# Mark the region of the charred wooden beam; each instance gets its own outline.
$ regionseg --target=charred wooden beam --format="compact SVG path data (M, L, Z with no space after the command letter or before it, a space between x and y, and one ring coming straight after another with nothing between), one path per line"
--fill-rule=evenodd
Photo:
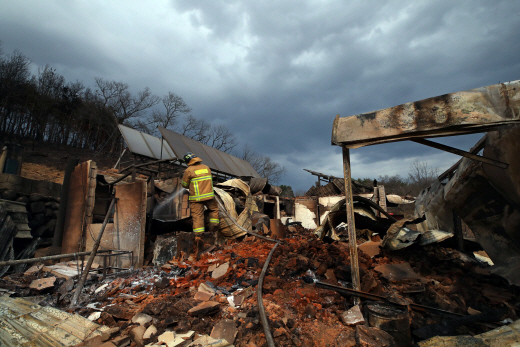
M505 169L509 166L509 164L498 161L480 156L458 149L445 145L435 142L424 139L411 139L411 141L431 147L468 158L499 167Z
M360 290L360 285L359 266L357 250L356 234L354 214L353 197L351 178L351 169L349 148L343 146L343 159L344 179L346 202L346 210L348 230L350 259L352 278L352 285L355 290ZM354 304L359 304L359 298L354 298Z
M67 162L61 191L60 202L54 235L52 247L61 247L67 207L68 205L68 200L69 190L71 178L72 173L79 162L79 159L75 158L70 158Z
M140 164L134 164L125 168L120 171L121 173L135 168L135 169L151 165L157 165L155 164L165 163L177 160L175 159L162 159L160 160L152 161Z
M341 118L337 116L333 125L331 144L356 148L369 145L419 138L457 135L484 132L507 124L520 123L520 81L513 81L465 91L448 94L408 103L372 112Z
M451 178L453 172L457 169L460 164L462 160L462 158L440 175L438 178L441 181L447 178ZM485 146L487 135L484 135L469 151L469 153L474 154L476 154L485 147Z

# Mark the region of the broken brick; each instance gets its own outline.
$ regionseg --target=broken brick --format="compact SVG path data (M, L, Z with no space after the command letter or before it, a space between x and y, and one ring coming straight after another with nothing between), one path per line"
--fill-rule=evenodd
M194 307L188 311L189 314L193 316L198 316L211 315L217 313L219 310L219 303L217 302L212 301L208 301L200 304Z
M211 332L210 336L215 339L225 339L229 344L233 344L236 336L238 332L235 322L232 320L227 319L223 319L218 322L213 328Z

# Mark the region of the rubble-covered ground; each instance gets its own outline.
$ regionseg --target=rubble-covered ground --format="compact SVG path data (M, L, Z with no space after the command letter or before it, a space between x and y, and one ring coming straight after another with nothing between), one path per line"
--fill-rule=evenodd
M76 308L72 311L69 306L73 291L63 278L58 278L52 287L41 290L29 288L34 279L53 276L41 271L30 274L12 274L0 280L0 288L14 292L13 296L42 296L34 301L88 317L98 323L120 329L112 336L113 346L136 345L135 328L139 325L156 332L142 341L143 345L157 343L158 337L166 331L185 333L192 330L199 335L210 335L219 321L230 325L235 346L266 346L266 339L260 322L256 290L259 276L273 243L248 236L240 241L230 241L201 256L199 260L171 261L160 269L145 268L124 277L88 282ZM388 297L394 302L420 304L467 315L462 318L430 312L410 311L412 337L415 342L437 335L474 335L499 327L501 321L518 320L519 290L500 277L491 275L482 264L455 250L436 245L423 247L414 246L395 252L381 250L376 246L365 252L359 248L360 277L363 291ZM392 345L375 329L366 329L347 324L343 314L353 306L353 299L343 297L333 291L318 288L313 284L316 280L349 287L351 279L351 273L348 244L340 242L328 243L317 240L310 231L299 228L294 232L290 232L274 252L263 284L263 300L275 344L281 346L378 346ZM387 266L402 263L397 269Z

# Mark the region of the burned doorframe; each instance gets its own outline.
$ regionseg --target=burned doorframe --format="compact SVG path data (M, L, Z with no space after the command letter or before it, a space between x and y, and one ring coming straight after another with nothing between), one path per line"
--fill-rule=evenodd
M371 145L406 140L410 140L448 151L445 147L423 139L425 138L466 134L484 132L520 122L520 81L513 81L466 91L448 94L419 101L404 104L374 112L367 113L341 118L337 115L333 124L331 143L342 147L346 206L349 234L350 255L352 260L352 276L353 286L356 291L360 288L354 217L352 195L352 186L350 156L350 149ZM490 161L461 150L449 149L449 151L471 159L484 161L503 167L505 163L499 163L495 160Z

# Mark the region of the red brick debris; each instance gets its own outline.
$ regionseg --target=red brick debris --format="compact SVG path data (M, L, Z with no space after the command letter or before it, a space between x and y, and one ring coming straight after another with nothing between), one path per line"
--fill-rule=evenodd
M173 259L160 269L146 267L126 277L88 283L74 312L114 329L109 340L114 345L139 346L158 342L158 337L166 331L181 333L195 331L194 335L181 345L186 345L199 335L210 335L219 322L234 325L237 331L227 336L235 346L267 346L258 313L256 287L261 270L274 243L247 236L241 240L230 241L201 256L200 260L177 261ZM395 343L390 335L375 327L350 325L341 318L354 306L352 298L344 298L336 292L315 287L314 280L349 286L351 277L348 243L339 242L329 243L319 240L308 230L298 227L295 232L287 232L287 236L273 254L263 286L263 300L276 346L390 346ZM422 304L466 315L500 310L500 319L517 319L519 290L500 277L491 275L482 264L467 261L458 251L437 245L411 247L398 251L390 252L383 249L372 258L360 249L359 254L361 284L363 291L387 297L393 302ZM0 279L0 287L14 292L13 296L31 296L37 294L30 284L34 279L51 277L52 274L41 271L27 275L13 274ZM53 287L37 293L48 295L39 305L50 305L67 311L73 291L58 291L65 279L57 278ZM429 312L410 311L411 332L451 318ZM493 329L498 326L491 322L472 322L450 327L449 335L474 335ZM402 268L414 274L404 273L402 278L385 272L388 264L404 264L393 268ZM228 269L216 279L211 274L223 264ZM417 335L411 334L415 342L422 340Z

